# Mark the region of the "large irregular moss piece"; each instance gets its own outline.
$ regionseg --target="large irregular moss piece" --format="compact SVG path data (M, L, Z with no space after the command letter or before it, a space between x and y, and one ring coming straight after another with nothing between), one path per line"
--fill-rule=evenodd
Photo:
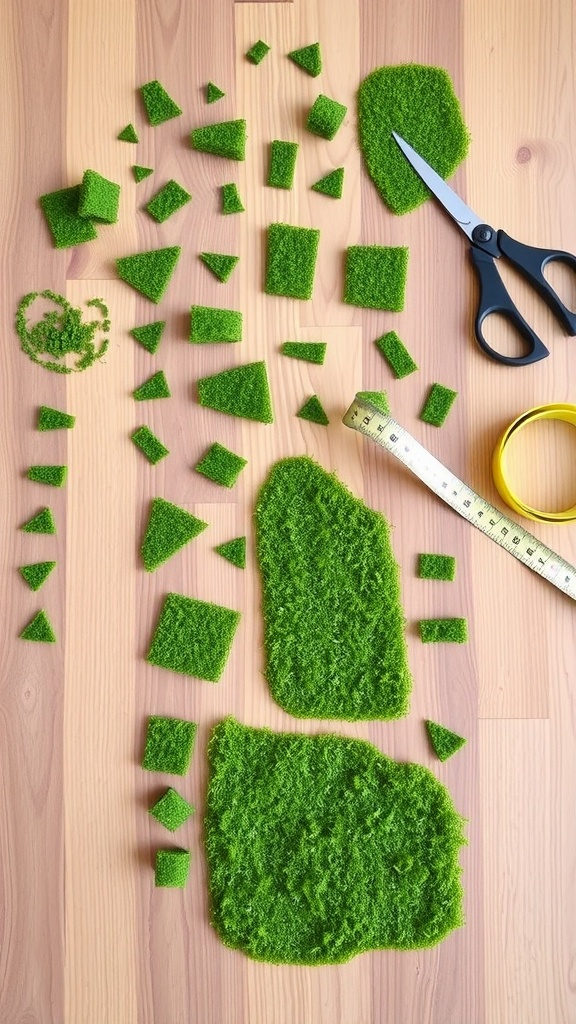
M429 196L429 192L403 155L391 134L394 129L444 178L450 177L468 152L469 135L451 79L445 69L413 63L375 69L361 84L358 95L358 120L360 144L367 170L386 205L396 214L404 214L421 205Z
M398 569L390 544L388 524L381 514L370 509L348 491L333 474L329 474L310 458L298 457L278 461L260 492L256 508L257 555L262 578L267 678L274 698L288 713L300 717L355 720L398 718L408 713L411 679L407 662L403 612L401 607Z
M246 121L241 119L223 122L194 129L191 133L191 145L193 149L242 162L245 158L246 130Z
M117 259L116 264L118 275L121 279L155 303L159 303L171 278L181 253L181 249L178 245L136 254Z
M239 366L198 380L197 384L200 405L235 416L267 423L273 423L273 413L266 366L262 361Z
M148 572L153 572L206 528L208 524L182 508L160 497L153 498L141 552L144 565Z
M213 729L208 750L210 771L205 836L213 923L223 943L255 959L275 963L314 965L344 962L369 949L409 950L433 946L464 923L459 849L464 845L463 822L447 789L421 764L395 762L366 741L327 734L298 735L248 727L229 717Z

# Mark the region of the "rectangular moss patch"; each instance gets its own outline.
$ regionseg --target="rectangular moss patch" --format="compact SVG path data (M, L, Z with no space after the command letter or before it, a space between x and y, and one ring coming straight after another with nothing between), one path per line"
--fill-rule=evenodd
M169 451L153 432L146 426L142 426L135 431L131 436L132 440L149 462L154 465L169 454Z
M407 247L371 246L349 246L346 254L344 302L355 306L392 311L403 311L409 251Z
M62 487L66 481L67 475L67 466L59 465L36 465L29 468L27 475L28 479L32 481L46 484L57 487Z
M319 230L293 226L282 223L273 223L269 226L267 241L267 258L265 290L269 295L277 295L306 300L311 298L312 294L320 234Z
M467 620L464 618L439 618L422 620L418 623L421 639L423 643L438 643L442 642L461 643L466 643L468 639Z
M453 556L438 554L420 554L418 560L418 574L421 579L430 579L446 581L453 581L455 577L456 567L456 560Z
M293 186L293 182L298 149L298 144L293 142L278 140L273 140L270 146L269 167L267 185L273 187L290 190Z
M396 378L400 379L418 370L418 366L414 361L399 336L395 331L389 331L375 342L377 347L388 363Z
M224 607L177 594L171 593L166 597L147 657L149 663L166 669L212 682L217 682L223 673L240 618L240 613Z
M192 197L179 183L174 180L169 180L152 198L145 207L147 211L157 222L162 223L190 201Z
M243 212L245 209L240 196L236 183L227 183L222 186L222 213L228 215Z
M176 718L157 716L151 716L148 721L142 766L145 770L172 774L185 775L189 768L195 742L197 730L197 723Z
M425 403L420 415L421 420L432 425L439 427L443 425L457 396L457 392L438 383L433 383L431 387Z
M199 344L233 342L240 342L242 338L243 317L242 312L205 306L193 305L191 309L191 317L189 341L194 344Z
M241 471L247 464L247 460L237 455L216 441L195 467L196 471L218 484L231 488L235 483Z

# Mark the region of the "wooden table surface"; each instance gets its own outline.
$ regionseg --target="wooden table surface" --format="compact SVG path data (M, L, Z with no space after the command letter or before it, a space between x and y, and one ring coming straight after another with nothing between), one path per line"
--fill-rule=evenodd
M396 417L453 470L497 504L489 454L502 427L533 404L575 401L576 350L540 301L514 280L514 292L552 356L530 368L508 369L484 357L471 339L475 287L464 241L432 202L400 219L387 212L362 166L356 136L355 93L362 77L377 66L406 62L439 63L453 78L474 141L455 186L492 223L531 244L576 248L575 16L572 0L305 0L253 3L211 0L1 0L2 64L1 307L4 362L0 377L1 543L0 820L0 1022L7 1024L561 1024L576 1021L575 605L460 520L387 456L339 423L358 388L387 389ZM223 947L210 924L202 833L208 731L224 715L282 730L330 729L371 740L390 756L423 762L447 785L469 826L462 856L467 924L429 952L365 954L342 966L311 969L264 965ZM410 716L395 723L297 722L275 705L264 682L261 621L251 522L255 493L277 457L307 452L390 520L399 561L414 687ZM86 372L62 377L31 364L20 350L13 326L16 305L26 292L46 288L66 295L75 306L98 294L111 306L112 330L108 357ZM179 788L199 810L174 838L193 852L191 878L185 891L154 889L153 856L168 836L146 811L168 781L140 769L145 722L150 713L187 717L200 723L192 770ZM170 589L238 608L243 617L224 676L216 686L148 666L143 659L163 597ZM92 244L56 252L37 204L38 195L77 182L88 166L122 183L121 218ZM411 249L406 304L402 314L364 312L341 302L343 250L355 243L407 244ZM263 295L263 231L275 219L322 229L314 300L301 303ZM193 383L203 374L253 359L267 359L276 413L274 426L233 420L198 408ZM527 498L573 503L576 487L571 429L550 428L518 445L516 471ZM150 498L157 494L186 506L211 526L152 577L143 571L137 552ZM164 244L181 244L184 252L166 298L157 309L115 278L113 258ZM187 311L193 302L243 309L246 335L241 347L187 346ZM186 140L190 127L238 116L248 119L248 159L239 165L191 152ZM236 488L224 492L191 469L215 438L250 460ZM300 142L295 189L286 193L264 187L267 147L273 137ZM304 130L305 112L320 90L348 105L346 123L331 144ZM146 126L135 87L157 77L184 109L183 116L155 129ZM193 192L193 203L159 227L142 211L143 201L172 176ZM415 622L430 615L467 616L471 640L466 646L420 644ZM421 371L396 382L372 344L389 329L400 333ZM456 406L441 431L417 418L428 387L435 379L459 391ZM422 724L430 716L467 737L467 747L443 766L431 756ZM459 563L454 585L417 580L415 558L422 550L455 553ZM172 453L154 469L133 448L128 434L144 421L160 434ZM318 368L280 357L278 345L286 339L327 341L327 363ZM204 249L240 254L240 266L226 287L212 280L196 256ZM157 368L166 370L173 399L136 407L130 392ZM286 51L319 39L325 60L321 79L310 79L285 58ZM68 485L56 493L24 479L27 466L44 461L69 465ZM67 409L78 416L74 431L40 435L34 425L40 403ZM166 335L154 360L128 336L129 327L160 317L167 320ZM46 608L58 636L55 646L24 643L17 635L40 607ZM249 539L249 565L243 574L215 555L213 545L245 532ZM16 569L24 563L53 558L59 563L40 595L26 589ZM346 167L344 199L338 204L310 191L309 184L339 164ZM539 537L574 562L576 526L534 526ZM56 538L22 534L17 527L47 503L59 524ZM217 185L236 179L248 212L222 218ZM317 390L331 419L327 429L294 418L298 407ZM273 48L259 68L242 57L259 36ZM202 88L210 78L226 91L226 99L207 108ZM115 141L128 120L140 127L138 147ZM154 167L154 176L136 187L129 167L135 162ZM512 341L496 328L490 336L504 346ZM560 275L573 304L576 288Z

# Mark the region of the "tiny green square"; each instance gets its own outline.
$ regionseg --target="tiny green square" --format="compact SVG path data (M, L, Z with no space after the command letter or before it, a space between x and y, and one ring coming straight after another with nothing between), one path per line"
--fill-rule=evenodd
M224 607L177 594L171 592L166 597L147 657L149 663L180 673L213 682L219 681L225 667L240 617L240 613Z
M404 307L404 299L409 251L407 247L365 246L360 245L348 247L346 256L344 302L355 306L400 312Z
M195 467L196 471L218 484L231 488L235 483L240 473L247 463L245 459L237 455L216 441Z
M195 808L190 804L174 789L171 786L162 797L150 808L149 813L170 831L173 832L183 824L194 812Z
M41 196L39 201L53 238L56 248L67 248L96 238L97 234L92 221L80 216L78 210L81 186L77 185Z
M158 850L156 855L155 878L155 885L159 887L184 888L188 879L191 857L190 851L181 849L172 850Z
M246 55L247 59L252 63L256 65L260 64L269 51L270 50L270 46L260 39L247 51Z
M347 107L323 94L319 94L308 114L306 126L309 131L328 140L332 140L339 129L347 112Z
M189 768L195 742L197 730L197 723L176 718L159 716L151 716L148 721L142 767L149 771L181 775L185 775Z

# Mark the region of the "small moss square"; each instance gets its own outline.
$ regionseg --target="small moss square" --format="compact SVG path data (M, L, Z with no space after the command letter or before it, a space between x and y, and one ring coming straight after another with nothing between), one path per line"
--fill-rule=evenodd
M72 429L75 424L75 416L69 414L53 408L52 407L40 406L38 412L37 430L42 431L47 431L59 429Z
M146 426L142 426L135 431L131 436L132 440L149 462L154 465L169 454L169 451L151 430Z
M183 113L180 108L170 96L158 80L154 80L147 83L141 87L141 93L150 124L156 126Z
M157 716L151 716L148 722L142 767L149 771L181 775L185 775L189 768L195 742L197 730L197 723L176 718Z
M401 340L395 331L390 331L380 338L376 340L375 344L388 363L396 378L400 379L418 370L418 367L412 358Z
M272 223L268 228L265 291L271 295L277 295L306 300L310 299L312 295L320 232L316 229L292 226L282 223Z
M409 251L407 247L376 246L354 246L347 248L346 256L344 302L355 306L400 312L404 307L404 299Z
M81 186L77 185L41 196L39 201L57 249L71 247L84 242L93 240L98 236L91 221L79 215L78 208Z
M309 112L306 125L309 131L328 140L332 140L339 129L347 112L347 107L320 93Z
M212 682L218 682L225 667L240 617L240 613L224 607L172 593L166 597L147 657L148 663Z
M118 216L118 211L120 192L120 185L104 177L95 171L88 169L84 173L80 191L78 212L81 217L90 218L107 223L116 223Z
M242 326L243 320L241 312L210 307L193 305L191 309L191 318L189 339L191 343L198 344L232 342L240 342L242 338Z
M456 567L456 560L453 556L438 554L420 554L418 561L418 574L421 579L430 579L446 581L453 581L455 577Z
M466 643L468 639L467 622L465 618L440 618L422 620L418 623L421 639L423 643L438 643L443 642L462 643Z
M247 463L245 459L237 455L216 441L196 466L196 471L218 484L231 488L235 483L240 473Z
M270 146L269 167L267 184L269 186L288 190L292 188L298 149L298 144L293 142L278 140L273 140Z
M67 466L57 465L36 465L29 468L27 475L28 479L32 481L46 484L57 487L61 487L65 484L67 476Z
M269 51L270 50L270 46L260 39L247 51L246 55L247 59L252 63L256 65L260 64Z
M227 183L222 186L222 214L228 215L245 211L236 183Z
M172 832L176 831L194 812L195 808L190 804L174 789L171 786L166 792L149 810L150 815Z
M432 425L439 427L443 425L457 396L457 392L438 383L433 383L431 387L425 403L420 415L421 420Z
M192 197L181 185L174 180L169 180L152 198L146 205L146 210L157 222L162 223L190 201Z
M172 850L158 850L156 855L155 876L155 885L159 887L184 888L188 879L191 859L190 851L180 849Z

